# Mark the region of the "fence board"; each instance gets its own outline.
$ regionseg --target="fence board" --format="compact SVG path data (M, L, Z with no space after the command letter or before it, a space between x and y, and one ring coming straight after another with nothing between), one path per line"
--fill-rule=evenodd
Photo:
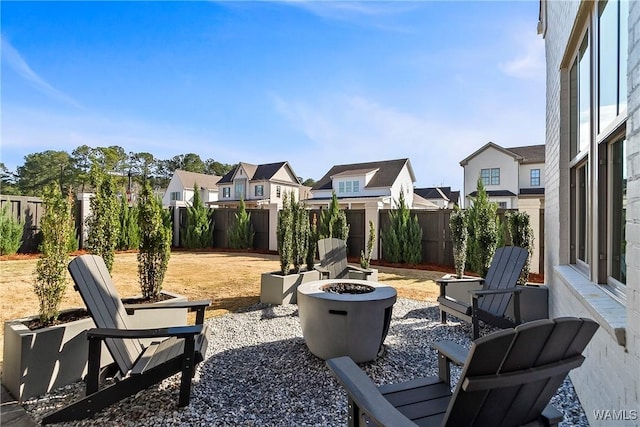
M35 197L6 195L0 195L0 208L9 205L8 209L13 219L24 222L23 240L18 252L21 253L29 253L36 252L40 243L41 238L39 233L40 229L40 221L44 211L42 199Z

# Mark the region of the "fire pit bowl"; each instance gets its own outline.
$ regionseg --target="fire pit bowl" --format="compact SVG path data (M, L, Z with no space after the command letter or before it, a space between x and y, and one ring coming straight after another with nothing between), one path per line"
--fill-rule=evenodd
M382 351L382 345L387 334L391 318L392 309L397 297L397 292L393 287L372 281L349 279L330 279L310 282L300 285L297 291L299 316L304 339L311 353L324 360L340 356L349 356L357 363L374 360Z

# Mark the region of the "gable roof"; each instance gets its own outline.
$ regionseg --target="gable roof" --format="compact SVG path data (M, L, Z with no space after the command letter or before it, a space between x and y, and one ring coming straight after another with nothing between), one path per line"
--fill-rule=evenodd
M254 165L249 163L241 162L237 165L220 179L219 183L232 183L234 177L241 166L247 174L250 180L270 180L278 171L284 167L288 167L297 181L297 177L288 162L284 161L280 162L258 165Z
M312 188L312 190L328 190L332 189L332 177L342 175L356 174L361 175L376 170L378 170L366 186L366 188L383 187L391 187L405 165L407 165L412 181L415 182L415 176L408 158L399 159L382 161L352 164L338 165L333 166Z
M466 166L470 160L489 148L493 148L512 157L520 163L524 164L527 163L545 163L545 144L518 147L504 148L492 142L489 142L467 157L460 162L460 166Z
M217 183L220 181L221 177L216 175L211 175L192 172L181 170L176 170L175 173L182 185L184 189L192 189L197 184L200 188L213 189L217 189Z
M426 188L415 188L413 193L417 194L423 198L428 199L450 199L451 191L451 187L428 187Z

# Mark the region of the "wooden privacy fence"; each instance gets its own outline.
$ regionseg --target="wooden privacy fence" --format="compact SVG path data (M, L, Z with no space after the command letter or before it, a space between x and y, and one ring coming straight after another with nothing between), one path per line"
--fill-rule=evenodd
M23 241L18 251L20 253L29 253L36 252L41 240L39 232L40 221L44 212L42 199L35 197L7 195L0 195L0 207L8 206L8 211L14 220L25 222L24 223Z

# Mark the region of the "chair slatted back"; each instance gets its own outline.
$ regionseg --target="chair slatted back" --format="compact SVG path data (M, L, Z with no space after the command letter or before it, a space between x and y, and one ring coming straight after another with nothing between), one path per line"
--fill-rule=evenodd
M519 277L529 255L527 250L523 248L514 246L505 246L497 249L495 253L485 279L484 289L497 290L515 287ZM503 317L512 296L512 293L485 296L479 300L479 308L485 311L493 314L499 317Z
M83 255L75 258L69 264L68 269L75 283L75 287L80 293L85 304L98 328L129 329L128 316L116 290L104 261L100 256L92 255ZM104 341L108 349L123 375L127 374L142 351L143 347L138 339L115 339L109 338Z
M320 266L330 271L329 272L329 279L339 279L347 277L349 271L347 257L346 242L343 240L335 238L326 238L318 240L318 251L320 259Z
M564 380L569 371L582 363L582 352L598 328L598 324L592 320L566 317L553 320L545 319L527 323L512 329L503 330L476 340L473 344L445 416L445 426L508 426L525 424L536 420ZM488 380L498 381L490 387L470 391L472 382Z

